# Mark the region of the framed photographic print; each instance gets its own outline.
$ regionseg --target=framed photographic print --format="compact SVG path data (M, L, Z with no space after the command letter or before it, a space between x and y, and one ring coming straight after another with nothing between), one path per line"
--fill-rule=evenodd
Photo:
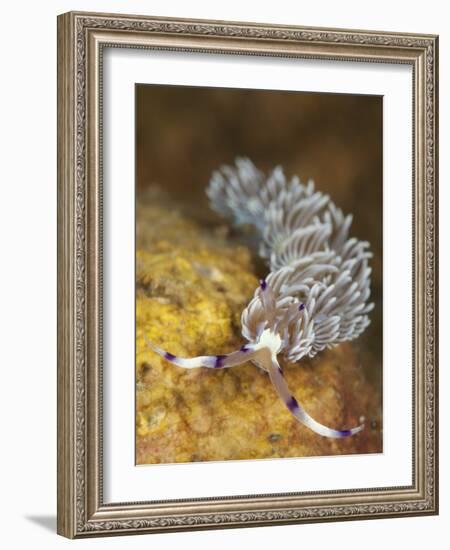
M75 537L436 514L438 510L437 453L437 36L70 12L58 17L58 533Z

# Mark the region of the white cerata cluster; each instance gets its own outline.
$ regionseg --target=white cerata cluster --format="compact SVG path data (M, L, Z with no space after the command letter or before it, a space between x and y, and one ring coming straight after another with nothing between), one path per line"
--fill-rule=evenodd
M295 418L321 436L339 438L350 436L362 430L363 425L348 429L331 429L319 423L309 416L290 392L277 358L280 353L290 362L299 362L304 356L312 357L324 349L358 337L370 323L368 315L375 305L368 302L370 295L369 243L349 237L352 215L345 216L327 196L316 190L311 179L305 186L296 175L287 180L280 165L267 176L247 158L237 158L234 166L223 166L213 173L206 192L215 211L228 218L236 225L253 225L260 238L259 253L267 262L270 272L255 291L253 298L241 314L242 334L247 341L240 349L229 354L186 358L178 357L147 342L154 351L175 365L185 368L207 367L216 369L232 367L250 361L267 372L280 398Z

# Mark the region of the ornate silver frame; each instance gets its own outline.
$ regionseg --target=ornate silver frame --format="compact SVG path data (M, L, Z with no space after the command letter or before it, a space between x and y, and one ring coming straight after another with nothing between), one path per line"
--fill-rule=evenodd
M438 249L437 186L438 36L283 26L71 12L58 17L58 533L71 538L105 535L236 527L438 514L438 435L437 255ZM413 212L414 309L413 376L413 482L411 486L322 492L157 502L104 504L102 496L102 242L101 88L102 84L102 51L105 46L239 54L398 63L410 64L413 69Z

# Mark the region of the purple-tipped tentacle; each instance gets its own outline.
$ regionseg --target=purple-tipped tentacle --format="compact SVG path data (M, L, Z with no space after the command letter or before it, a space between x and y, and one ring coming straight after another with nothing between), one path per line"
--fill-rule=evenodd
M275 294L271 286L267 283L265 279L260 279L260 299L265 312L266 321L270 324L274 321L276 314L277 307Z
M233 367L244 363L252 359L257 352L252 348L251 344L246 344L239 350L223 355L200 356L189 358L184 358L176 356L154 345L145 337L147 345L156 353L173 364L183 368L194 368L203 367L217 369Z
M275 358L272 358L271 364L267 365L270 378L279 396L293 416L303 424L321 436L332 438L342 438L354 435L359 432L364 428L364 424L351 429L341 430L337 430L329 428L321 424L308 415L291 393L283 374L282 370Z

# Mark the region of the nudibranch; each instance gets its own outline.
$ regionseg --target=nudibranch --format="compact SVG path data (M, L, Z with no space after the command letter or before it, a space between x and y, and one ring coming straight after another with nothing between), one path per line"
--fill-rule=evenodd
M367 262L372 256L369 243L348 236L353 216L345 216L325 194L315 190L312 179L305 185L295 176L287 180L281 167L276 167L267 177L247 158L237 158L234 166L223 166L213 173L206 191L213 209L221 215L227 217L236 225L252 225L260 238L259 255L267 261L270 271L260 284L241 316L242 334L247 341L239 350L227 354L181 358L157 347L147 340L148 345L157 353L176 366L186 368L204 367L218 369L233 367L249 361L266 372L280 398L294 417L303 424L322 436L333 438L343 438L360 432L365 424L349 429L331 429L314 420L303 408L290 391L277 358L282 354L289 362L298 362L304 357L312 357L324 349L358 337L370 323L368 315L375 305L369 302L371 269Z

